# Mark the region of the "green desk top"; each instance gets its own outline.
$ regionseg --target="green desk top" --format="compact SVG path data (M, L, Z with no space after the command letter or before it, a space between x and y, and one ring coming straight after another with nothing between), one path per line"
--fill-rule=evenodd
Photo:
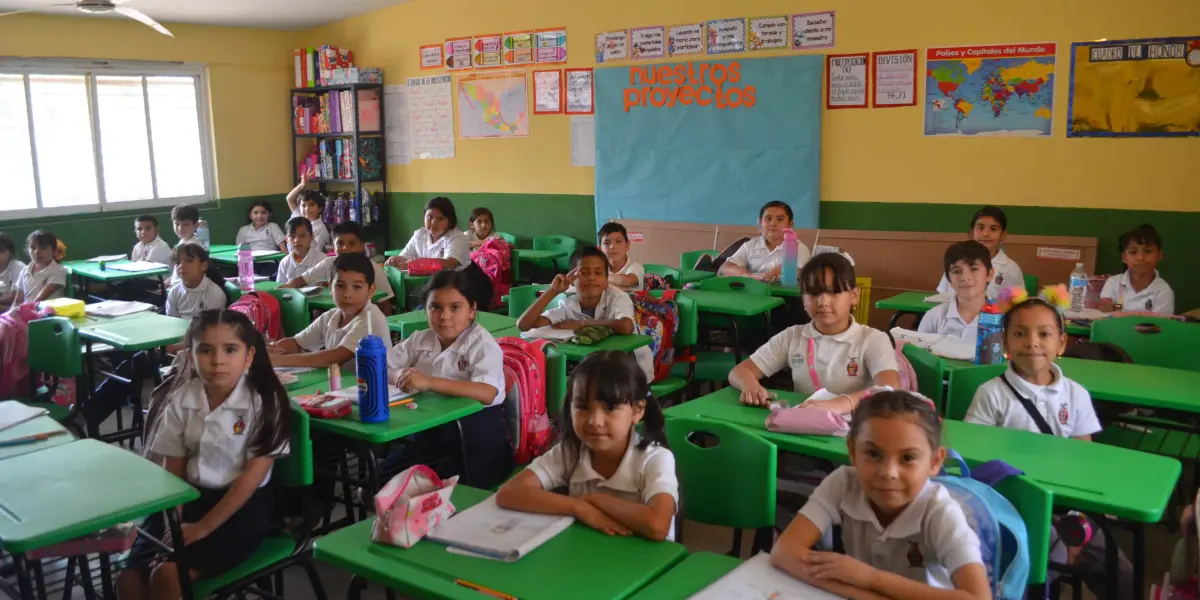
M221 244L219 245L211 245L209 248L210 255L215 254L222 253L235 252L239 247L235 244Z
M136 272L129 272L108 268L101 270L100 263L83 261L63 262L63 266L67 267L71 274L88 279L104 282L119 281L166 275L171 273L170 267L165 266L161 268ZM115 264L131 262L127 260L105 261L106 267Z
M736 316L748 317L767 313L776 307L785 304L781 298L773 296L759 296L742 293L695 290L686 290L680 293L695 301L698 311Z
M66 431L64 427L49 416L43 416L0 431L0 442L38 434L60 431ZM55 447L75 441L75 437L70 432L41 441L6 447L0 447L0 461L22 455Z
M1083 324L1072 321L1066 321L1066 331L1069 336L1090 337L1091 329L1090 322Z
M713 278L717 276L716 272L694 270L690 269L678 269L679 274L678 279L678 285L683 286L692 283L701 281Z
M189 326L189 321L182 319L149 312L144 312L128 317L114 319L79 328L81 338L110 345L117 350L130 351L153 349L182 341Z
M388 422L368 424L360 422L357 405L347 417L336 419L312 419L311 428L373 444L383 444L448 423L482 410L484 406L472 399L457 397L447 397L431 392L416 394L416 400L411 404L390 409ZM328 390L328 378L315 375L316 384L289 390L289 396L306 395ZM352 375L343 375L342 388L356 385L356 378ZM413 404L418 406L414 409L410 408Z
M698 552L689 555L636 594L630 600L684 600L698 593L740 565L742 560L725 555L706 552Z
M973 464L995 459L1004 459L1053 492L1057 506L1111 515L1145 523L1153 523L1160 519L1181 471L1180 462L1174 459L1101 444L1002 428L945 420L943 444L956 450ZM783 450L844 463L848 461L845 439L836 437L808 436L769 432L765 429L766 409L743 406L738 402L739 392L730 387L666 410L667 416L700 416L737 424L774 443ZM778 395L793 402L800 400L797 394L780 391Z
M366 520L316 540L314 552L317 559L392 588L410 593L416 591L420 597L448 598L432 590L412 590L432 583L425 580L415 583L405 579L409 569L433 575L448 583L460 579L525 600L619 600L630 596L682 559L687 553L682 545L672 542L653 542L634 536L609 536L577 523L518 561L509 563L451 553L442 545L425 539L409 549L371 543L370 536L373 520ZM451 499L458 510L464 510L488 497L490 492L458 485ZM605 568L582 568L589 564L602 564Z
M211 260L219 263L236 265L238 261L236 249L232 251L220 252L214 252L210 254ZM282 259L286 254L282 252L275 252L271 254L254 257L254 263L260 263L274 262Z
M774 283L770 285L772 296L781 297L799 297L803 295L803 291L798 282L795 286L785 286L780 283Z
M570 361L580 361L591 353L606 350L613 350L629 352L651 344L651 337L635 334L629 335L613 335L593 345L580 345L560 342L555 344L555 349Z
M492 332L493 337L497 339L504 337L520 337L520 330L515 327L511 327Z
M118 524L189 502L199 497L199 491L160 467L125 449L93 440L85 439L5 460L0 471L0 543L6 552L25 552L85 535Z
M936 291L907 291L887 298L881 299L875 302L875 308L883 310L891 310L912 313L916 313L923 314L937 305L935 303L925 302L924 298L935 295Z
M418 331L428 329L428 320L424 311L412 311L391 316L387 318L390 330L401 334L401 338L406 338ZM477 311L475 320L490 333L494 335L498 332L516 327L517 319L504 315L481 311Z
M568 252L560 250L546 250L524 249L514 249L514 255L520 260L538 261L541 260L551 260L561 258L568 256Z

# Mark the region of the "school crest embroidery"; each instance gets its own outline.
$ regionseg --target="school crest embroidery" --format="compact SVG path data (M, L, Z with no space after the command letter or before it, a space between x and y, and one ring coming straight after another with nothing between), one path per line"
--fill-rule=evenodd
M232 430L233 434L237 436L244 435L246 426L245 423L244 416L238 416L237 419L233 425Z
M1003 274L999 273L997 273L994 277L994 283L998 286L1003 285L1004 279L1004 278Z
M1061 425L1067 425L1069 418L1069 414L1068 409L1066 403L1061 403L1060 408L1058 412L1058 419Z
M925 566L922 552L920 550L919 545L915 542L910 542L906 557L909 563L909 566L915 568Z
M1146 301L1145 310L1148 311L1152 311L1154 310L1153 305L1153 300L1151 299L1147 299Z
M850 357L847 366L846 370L848 376L855 377L858 375L859 370L859 366L857 362L855 357Z
M457 367L459 371L466 371L469 366L469 362L465 356L460 356L457 362Z

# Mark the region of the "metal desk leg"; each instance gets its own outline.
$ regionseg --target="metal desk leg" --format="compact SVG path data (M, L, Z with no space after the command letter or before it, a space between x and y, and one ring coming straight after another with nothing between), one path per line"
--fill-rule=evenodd
M455 421L460 440L460 450L462 461L462 470L461 481L472 481L469 474L468 457L465 435L463 431L461 419Z
M22 600L33 600L35 597L33 585L29 572L29 566L23 554L13 554L12 556L18 582L18 587L20 591L20 596Z
M1145 547L1146 543L1145 534L1145 525L1142 523L1132 523L1133 545L1133 580L1134 596L1135 600L1142 600L1144 594L1145 584Z
M176 565L180 581L181 600L194 600L191 583L190 573L186 559L186 551L183 543L184 539L181 526L179 512L173 508L165 510L168 523L168 527L172 537L172 544L176 547L171 554L171 559Z

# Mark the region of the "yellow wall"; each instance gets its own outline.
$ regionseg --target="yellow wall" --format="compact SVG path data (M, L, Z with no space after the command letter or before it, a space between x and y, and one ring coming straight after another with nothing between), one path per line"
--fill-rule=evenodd
M859 0L849 2L777 0L612 0L603 3L578 0L459 0L414 0L304 33L305 44L328 43L353 48L358 65L383 67L387 83L397 84L419 73L417 48L449 37L566 25L571 67L595 66L592 48L595 32L640 26L837 9L837 53L974 44L1053 41L1059 44L1053 137L1049 139L945 139L923 137L921 107L827 112L824 120L822 199L836 201L929 202L955 204L998 203L1012 205L1200 211L1194 184L1200 149L1195 139L1111 140L1065 138L1069 68L1069 44L1074 41L1197 34L1200 2L1185 0L1030 0L938 2ZM593 194L593 168L570 167L568 117L533 115L528 139L456 141L456 159L419 161L408 167L390 167L392 191L568 193Z
M280 31L167 24L176 37L172 40L143 25L122 19L20 15L0 19L0 56L91 58L119 60L176 61L203 63L208 66L219 197L225 198L279 193L292 187L287 163L290 159L290 138L286 111L287 92L292 86L291 48L297 46L300 33Z

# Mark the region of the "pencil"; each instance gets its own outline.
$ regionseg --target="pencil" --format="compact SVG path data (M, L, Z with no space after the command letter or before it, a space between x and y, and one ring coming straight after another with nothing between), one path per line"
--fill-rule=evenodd
M69 433L63 429L59 431L48 432L0 441L0 447L14 446L32 443L45 440L55 436Z
M519 600L514 596L496 591L458 578L454 583L460 586L472 589L485 595L502 600Z
M410 403L416 399L413 397L409 397L404 399L394 401L389 403L389 408L392 408Z

